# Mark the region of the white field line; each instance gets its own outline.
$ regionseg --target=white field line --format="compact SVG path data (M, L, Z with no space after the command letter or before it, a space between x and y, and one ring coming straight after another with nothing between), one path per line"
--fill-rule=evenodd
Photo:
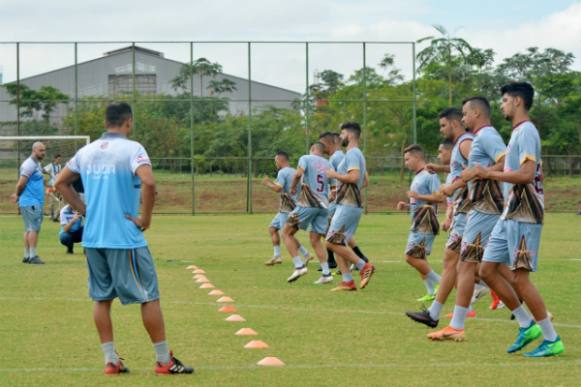
M246 308L278 310L282 311L306 313L310 314L315 313L322 313L327 314L331 313L340 314L388 315L404 317L404 311L382 310L372 311L374 310L350 309L338 309L285 306L269 304L242 304L236 303L236 306ZM87 298L82 298L64 297L60 298L40 297L8 297L0 296L0 301L15 301L22 302L31 301L40 302L51 301L80 302L87 303L92 302ZM162 300L163 304L191 305L202 306L218 306L221 305L214 302L198 302L179 300ZM516 323L508 319L488 318L481 318L477 317L470 320L481 321L516 325ZM577 324L554 322L554 326L562 328L581 329L581 324Z

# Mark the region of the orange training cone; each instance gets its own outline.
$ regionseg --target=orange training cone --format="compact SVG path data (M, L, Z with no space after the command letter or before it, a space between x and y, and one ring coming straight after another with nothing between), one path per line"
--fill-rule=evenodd
M193 277L194 280L196 280L200 278L206 278L206 276L202 274L195 274Z
M217 289L213 290L208 293L208 295L213 296L223 296L224 294L221 290Z
M265 358L258 362L257 365L262 366L284 366L285 364L279 358L275 357L265 357Z
M197 268L197 270L196 268L193 272L193 274L206 274L206 272L202 269Z
M209 280L206 278L200 278L194 281L199 284L209 283Z
M236 313L237 311L236 307L233 305L226 305L222 307L217 311L224 313Z
M220 303L226 303L233 302L235 301L231 298L227 296L224 296L220 298L215 302Z
M256 331L251 328L242 328L235 333L235 335L240 336L257 336L258 334Z
M190 265L185 269L190 270L196 270L199 268L195 265Z
M198 288L203 289L213 289L215 286L213 284L209 283L204 283Z
M225 319L225 321L232 322L243 322L247 321L241 316L236 314L234 314Z
M259 340L253 340L249 342L243 347L246 349L265 349L269 348L268 344L263 341Z

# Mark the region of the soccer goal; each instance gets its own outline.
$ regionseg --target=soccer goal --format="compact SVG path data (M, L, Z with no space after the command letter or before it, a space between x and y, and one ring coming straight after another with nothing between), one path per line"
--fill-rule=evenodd
M47 187L45 201L45 213L55 219L58 217L58 212L62 206L59 195L55 193L49 183L51 172L58 172L58 168L53 169L51 164L56 156L60 154L60 164L62 168L71 157L81 148L90 142L90 136L59 135L61 136L28 135L30 136L0 136L0 196L2 199L0 202L0 213L16 213L15 205L8 199L14 191L19 174L19 170L21 163L29 157L32 151L32 145L36 142L42 142L46 148L46 153L45 157L41 162L42 167L46 172L46 177Z

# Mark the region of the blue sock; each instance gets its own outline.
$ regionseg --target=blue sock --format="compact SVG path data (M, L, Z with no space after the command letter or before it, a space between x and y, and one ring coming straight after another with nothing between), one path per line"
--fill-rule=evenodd
M358 270L362 270L366 263L363 259L359 259L359 260L356 264L356 266Z
M299 269L303 267L303 262L300 256L297 256L293 257L293 262L296 269Z
M281 250L280 245L275 245L273 246L274 252L274 256L276 257L280 257L281 255Z
M325 262L320 264L322 271L322 275L324 276L328 276L330 275L330 271L328 262Z
M466 317L468 310L469 309L458 305L455 305L453 313L453 316L451 321L450 326L455 329L464 329L464 325Z
M343 282L348 282L353 281L353 277L352 277L351 273L344 273L343 272L342 277Z

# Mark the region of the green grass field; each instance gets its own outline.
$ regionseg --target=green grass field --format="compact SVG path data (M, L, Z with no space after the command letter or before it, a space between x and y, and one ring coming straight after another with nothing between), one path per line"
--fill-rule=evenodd
M249 386L432 385L482 386L487 385L579 385L581 373L581 311L579 307L581 256L581 217L567 214L548 214L543 236L540 271L533 279L543 294L566 346L566 353L557 358L533 360L505 353L505 349L514 338L517 328L506 310L488 311L489 298L482 299L476 308L478 317L467 324L467 342L434 343L426 340L427 329L411 322L402 314L405 310L419 308L415 299L424 293L423 285L416 273L403 262L402 253L406 240L408 218L404 215L368 215L363 218L357 238L362 249L376 264L378 270L368 288L362 291L338 294L312 284L318 277L313 265L308 275L291 286L284 281L292 271L289 259L272 269L262 264L272 253L266 230L270 215L170 216L157 216L147 236L157 265L169 343L179 358L196 368L196 375L165 378L156 377L153 371L154 353L141 323L138 307L114 305L113 315L117 347L132 373L107 380L102 374L102 355L92 321L92 305L87 296L87 273L83 255L67 256L57 241L57 224L44 223L39 250L47 264L41 267L21 264L21 220L15 216L0 216L0 344L0 385L167 385ZM248 320L244 323L223 322L226 315L217 312L220 305L193 281L191 272L184 268L191 263L203 268L214 285L233 298L240 314ZM253 338L236 337L233 333L241 327L252 327L271 348L266 350L245 350L242 345ZM287 364L281 368L260 368L254 364L265 356L277 356ZM445 237L441 235L436 242L431 260L436 270L441 271L441 253ZM445 310L450 312L453 302L452 298Z

